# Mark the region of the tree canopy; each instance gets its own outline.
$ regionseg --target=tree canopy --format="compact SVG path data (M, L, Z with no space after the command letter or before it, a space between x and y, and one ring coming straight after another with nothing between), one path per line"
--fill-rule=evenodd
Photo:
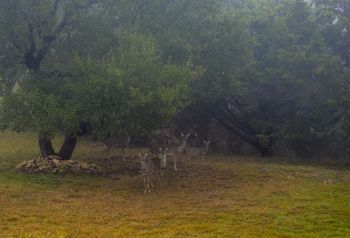
M285 141L288 148L301 153L315 153L321 148L331 147L344 152L349 142L350 122L347 115L349 106L350 20L350 7L347 1L333 0L315 0L311 1L295 0L247 0L193 0L189 1L155 0L117 0L55 0L35 1L10 0L0 2L0 45L1 101L1 126L19 131L36 130L46 140L59 131L67 134L69 140L85 131L87 126L98 139L120 135L127 131L135 136L146 137L153 131L163 126L184 109L189 115L202 111L208 121L215 120L229 131L257 149L263 155L272 155L275 141Z

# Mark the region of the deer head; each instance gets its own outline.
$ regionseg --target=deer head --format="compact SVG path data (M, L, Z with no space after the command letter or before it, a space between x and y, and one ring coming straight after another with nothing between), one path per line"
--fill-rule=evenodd
M138 156L140 160L141 164L142 165L146 163L147 158L148 154L146 152L143 156L140 152L138 155Z
M183 134L185 133L181 132L182 139L182 143L181 144L178 148L178 153L182 153L183 152L186 145L188 141L189 136L190 138L191 133Z
M208 140L204 140L203 142L206 148L207 147L213 142L210 140L210 139Z
M188 138L190 137L191 133L183 134L185 133L181 132L181 135L184 142L187 142Z

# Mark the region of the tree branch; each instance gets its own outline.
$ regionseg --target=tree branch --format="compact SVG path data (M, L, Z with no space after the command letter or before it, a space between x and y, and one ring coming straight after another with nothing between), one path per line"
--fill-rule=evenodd
M87 2L87 3L80 5L77 3L74 4L76 9L78 10L82 10L87 9L96 4L100 2L100 0L90 0L88 1Z
M19 43L17 40L17 39L14 32L11 32L11 37L10 35L12 45L21 53L23 54L24 52Z

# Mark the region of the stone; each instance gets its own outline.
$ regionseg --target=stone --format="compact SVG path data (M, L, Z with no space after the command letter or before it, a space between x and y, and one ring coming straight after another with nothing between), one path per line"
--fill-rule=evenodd
M101 174L100 169L95 165L82 162L75 160L63 160L57 156L49 156L46 158L39 157L39 158L23 162L16 166L14 170L17 172L22 172L31 174L32 173L36 173L40 172L41 173L54 174L61 173L92 174Z

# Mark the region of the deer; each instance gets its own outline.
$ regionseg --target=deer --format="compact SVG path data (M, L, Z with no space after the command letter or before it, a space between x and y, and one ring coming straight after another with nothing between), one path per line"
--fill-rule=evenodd
M167 160L167 154L168 148L159 148L160 154L159 152L159 157L155 157L159 160L156 164L155 162L157 162L152 158L153 165L154 163L158 169L159 167L160 174L162 177L165 173Z
M105 148L102 152L102 157L105 158L105 155L110 153L113 149L118 149L119 147L122 151L122 158L124 162L125 160L125 151L127 148L128 150L131 143L131 138L127 132L125 132L125 137L117 138L111 137L104 140L103 143L105 147Z
M152 182L151 177L153 170L153 169L147 158L147 153L143 155L140 153L139 152L138 156L140 160L141 173L143 177L144 185L144 193L151 193L151 187L153 187L153 183Z
M191 133L184 134L182 131L181 134L182 140L180 144L176 146L176 145L167 149L168 153L165 154L173 157L173 162L174 170L177 171L177 156L183 153L186 146L188 142L188 138L190 137Z
M156 157L148 158L148 154L146 152L143 156L140 152L138 156L140 160L141 169L141 173L143 177L144 183L144 193L151 193L151 188L153 188L154 187L152 179L153 174L154 175L160 184L161 181L159 175L163 176L165 171L166 165L166 150L168 149L161 149L160 148L161 152L160 158Z
M211 140L203 140L203 145L205 146L199 147L192 147L188 148L187 152L188 156L188 159L191 160L191 156L201 156L201 159L204 160L204 158L207 154L208 153L210 144L212 143Z
M149 152L153 155L151 156L160 158L161 156L162 151L166 148L167 144L167 139L162 138L160 139L152 138L152 139L148 146Z

